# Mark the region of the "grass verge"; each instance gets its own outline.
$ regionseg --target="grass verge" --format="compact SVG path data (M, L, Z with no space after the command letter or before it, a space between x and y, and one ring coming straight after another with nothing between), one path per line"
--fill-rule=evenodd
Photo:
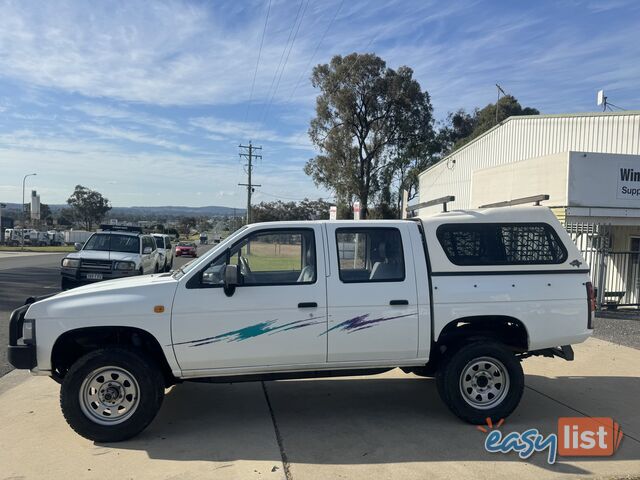
M23 250L19 247L11 246L0 246L0 251L17 252L24 251L29 252L43 252L64 253L76 251L75 250L74 246L45 246L41 247L37 246L25 246Z

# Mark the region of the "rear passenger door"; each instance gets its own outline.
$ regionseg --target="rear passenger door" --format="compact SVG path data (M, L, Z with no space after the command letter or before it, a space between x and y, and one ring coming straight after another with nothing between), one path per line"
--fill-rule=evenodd
M402 240L408 237L407 225L364 227L355 226L342 227L338 224L328 223L327 227L331 275L327 285L328 299L328 362L395 360L416 358L418 346L418 310L416 285L411 242Z

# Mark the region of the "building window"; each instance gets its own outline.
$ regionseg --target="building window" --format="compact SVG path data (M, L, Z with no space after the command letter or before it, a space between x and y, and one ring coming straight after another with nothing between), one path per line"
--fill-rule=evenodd
M403 281L405 277L405 269L401 235L398 229L392 228L341 228L336 231L336 237L338 256L339 275L342 282L347 283L370 282L386 282Z
M565 262L567 257L567 251L555 231L550 225L541 223L531 224L517 223L515 224L446 224L438 227L437 234L438 239L447 256L452 263L463 266L496 265L523 265L546 264L560 264Z

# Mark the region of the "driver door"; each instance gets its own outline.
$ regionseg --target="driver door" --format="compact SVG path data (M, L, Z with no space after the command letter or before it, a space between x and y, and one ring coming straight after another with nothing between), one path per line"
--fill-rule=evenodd
M306 226L298 228L250 230L245 236L180 283L174 302L172 317L172 329L173 345L177 360L184 372L249 367L264 367L264 372L282 365L325 364L327 352L327 317L325 267L321 226ZM229 295L223 287L224 270L228 262L238 266L241 284Z

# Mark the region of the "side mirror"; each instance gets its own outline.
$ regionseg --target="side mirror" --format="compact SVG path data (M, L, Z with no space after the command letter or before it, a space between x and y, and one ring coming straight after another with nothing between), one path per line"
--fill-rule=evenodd
M224 284L227 288L231 287L235 287L239 284L238 279L238 270L237 265L226 265L224 273Z
M82 243L76 242L75 244L74 242L74 247L76 251L80 251L82 249L83 245Z
M224 272L224 292L228 297L232 296L235 292L236 287L239 285L239 278L238 269L237 265L226 265Z
M152 252L152 248L150 247L145 247L143 250L143 254L150 254Z

